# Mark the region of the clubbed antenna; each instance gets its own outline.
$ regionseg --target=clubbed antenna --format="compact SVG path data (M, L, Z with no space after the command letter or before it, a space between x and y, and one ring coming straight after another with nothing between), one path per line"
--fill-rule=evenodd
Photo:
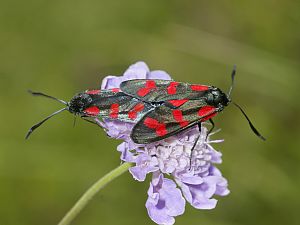
M228 97L229 99L234 86L234 83L236 71L236 65L234 65L231 75L231 82L232 80L231 85L228 93Z
M73 129L75 127L76 123L76 118L78 117L74 116L73 125Z
M233 103L236 107L240 109L240 110L247 120L253 132L260 138L265 141L266 139L259 133L250 120L242 108L237 104L233 102Z
M26 135L25 139L28 139L32 132L40 126L49 119L55 115L65 110L68 110L68 107L61 109L53 113L38 123L31 127ZM61 103L67 106L68 106L68 103L66 101L59 99L56 98L40 92L34 92L30 90L28 90L29 93L35 96L41 96L52 99Z
M56 98L52 96L50 96L46 94L39 92L34 92L30 90L28 90L29 93L35 96L41 96L49 98L57 101L65 105L69 105L68 104L66 101L59 99Z
M64 109L61 109L55 112L44 119L30 128L25 138L26 139L28 139L32 132L40 126L49 119L55 115L65 110L67 110L67 108L62 108Z

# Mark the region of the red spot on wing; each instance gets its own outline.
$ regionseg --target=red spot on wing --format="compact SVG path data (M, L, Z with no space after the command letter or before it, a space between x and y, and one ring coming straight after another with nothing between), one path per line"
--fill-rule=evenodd
M156 134L159 136L164 136L169 132L167 132L165 124L159 124L159 125L156 129Z
M128 117L132 120L136 119L137 115L138 114L134 111L130 111L128 114Z
M204 91L208 90L209 87L204 85L192 85L190 86L193 91Z
M128 117L133 120L137 118L137 113L143 110L144 108L144 104L142 103L138 103L130 112L129 110Z
M182 113L182 111L180 110L174 110L172 111L173 117L178 123L179 121L180 126L183 127L187 126L189 123L189 122L184 119Z
M84 110L84 112L91 116L97 116L99 114L100 110L99 108L95 106L92 106Z
M91 94L92 95L100 93L100 90L90 90L86 91L87 94Z
M179 83L177 82L171 82L169 86L167 88L167 93L170 95L176 94L177 90L177 87Z
M156 88L156 84L155 81L151 80L147 80L145 84L145 87L140 89L137 91L137 95L138 95L142 97L146 96L151 90Z
M208 120L216 115L218 113L213 113L209 115L204 117L204 118L201 119L201 121L205 121Z
M119 108L119 104L112 104L110 108L111 111L109 116L114 119L118 118Z
M114 88L112 89L111 90L111 91L116 93L120 91L120 89L118 88Z
M207 120L213 117L217 114L216 109L215 107L211 106L206 106L202 107L198 112L198 114L200 117L204 117L200 120L203 121Z
M144 123L148 128L155 129L159 124L160 123L156 120L149 117L147 117L144 121Z
M202 117L203 117L215 112L215 107L211 106L207 105L209 106L205 106L201 107L199 111L198 110L198 115Z
M144 125L148 127L148 128L155 129L156 131L157 136L164 136L168 133L165 125L166 124L160 123L156 120L152 118L148 117L144 120Z
M178 107L182 105L188 101L188 99L182 99L180 100L169 100L168 102L173 105L173 106Z

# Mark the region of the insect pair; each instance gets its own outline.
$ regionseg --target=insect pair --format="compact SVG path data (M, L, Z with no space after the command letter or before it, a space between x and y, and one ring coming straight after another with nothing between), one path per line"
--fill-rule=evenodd
M232 83L227 95L218 88L211 86L185 83L167 80L159 80L137 79L125 81L121 83L120 88L101 90L90 90L77 94L68 102L56 98L39 92L30 92L34 95L47 97L63 103L66 107L55 112L30 128L26 136L26 140L33 131L54 115L66 110L73 114L91 122L88 118L96 118L116 120L123 122L130 122L135 124L131 133L131 137L134 142L138 144L146 144L158 141L169 137L196 125L201 129L201 123L209 120L212 126L208 134L214 129L214 123L212 118L220 112L231 102L230 98L234 83L236 68L234 67L231 76ZM237 104L233 102L236 107L238 107L247 120L252 130L261 140L266 140L257 130L253 125L243 109Z

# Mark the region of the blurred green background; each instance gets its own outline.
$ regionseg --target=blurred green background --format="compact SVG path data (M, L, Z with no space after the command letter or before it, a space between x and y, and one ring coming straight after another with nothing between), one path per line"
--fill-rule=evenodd
M29 127L62 106L45 98L35 98L26 93L27 89L40 91L68 100L76 93L86 89L99 87L103 77L110 74L121 75L131 63L141 60L146 61L150 68L166 70L177 81L215 85L226 91L230 84L230 74L233 64L237 64L236 84L232 98L243 106L255 125L267 137L267 142L262 142L251 132L245 119L235 107L229 107L215 119L216 126L223 129L215 138L225 138L225 143L214 146L223 153L223 164L219 166L229 182L231 193L228 197L221 198L215 210L199 211L187 205L185 214L176 219L177 224L233 225L272 224L298 224L300 203L300 166L299 106L300 42L300 1L277 1L265 0L241 1L233 0L211 1L170 1L154 0L150 1L132 0L123 1L75 0L48 0L6 1L0 0L0 126L0 225L45 225L56 224L88 187L105 173L118 166L120 162L116 148L120 141L109 139L102 130L81 120L73 127L73 116L68 113L63 113L52 119L34 133L29 141L25 141L24 137ZM88 206L73 223L74 225L119 224L153 224L146 214L145 204L149 182L138 183L127 173L106 187Z

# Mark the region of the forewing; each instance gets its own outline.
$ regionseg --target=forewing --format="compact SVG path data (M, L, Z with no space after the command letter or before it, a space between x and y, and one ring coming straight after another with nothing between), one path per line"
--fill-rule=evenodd
M121 91L131 96L139 99L143 101L154 103L159 102L163 102L168 100L185 99L198 99L204 96L206 91L210 89L210 86L202 85L193 85L185 83L166 80L154 80L140 79L131 80L122 82L120 86Z
M113 90L103 90L99 91L92 91L86 92L91 95L92 101L87 107L84 111L87 116L95 117L95 116L99 117L103 119L111 119L118 120L124 122L131 122L135 123L141 119L149 110L153 109L153 106L150 104L139 100L122 92L118 92Z
M134 142L140 144L146 144L161 140L176 134L181 131L186 129L200 122L207 120L212 117L215 116L218 111L215 107L206 104L205 101L200 99L201 100L190 100L183 105L175 109L171 108L166 105L162 105L157 107L153 110L146 114L134 127L131 134L131 137Z

